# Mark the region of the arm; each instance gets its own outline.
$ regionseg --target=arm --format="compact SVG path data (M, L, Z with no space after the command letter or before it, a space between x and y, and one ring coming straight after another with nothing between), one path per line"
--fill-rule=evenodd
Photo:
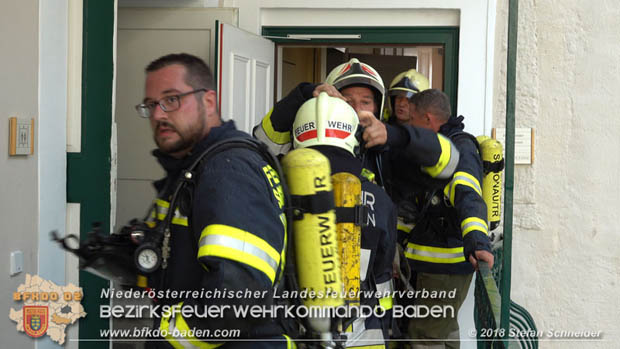
M487 211L486 205L482 197L481 185L483 170L477 147L469 136L464 135L455 138L455 143L461 154L458 165L451 181L444 187L444 193L452 205L456 208L458 221L460 226L464 245L465 258L469 260L476 269L477 259L486 260L492 268L493 262L493 257L488 236Z
M326 92L329 96L345 99L332 85L324 83L319 85L307 83L301 83L284 98L277 102L273 108L253 130L253 136L268 145L270 149L277 155L282 155L287 153L291 148L292 141L290 132L297 112L303 103L312 98L318 96L320 92Z
M402 152L404 156L413 162L422 166L422 170L433 178L442 179L450 178L454 172L459 161L459 151L449 139L441 134L429 129L411 126L412 125L392 125L383 123L367 112L360 112L360 122L365 128L363 137L366 142L366 147L368 148L386 145L393 151Z
M253 130L253 136L268 145L271 151L278 155L286 154L292 147L291 131L295 116L298 110L304 102L313 97L313 92L316 86L309 83L301 83L285 97L276 103L269 113L262 119L261 123L255 126Z

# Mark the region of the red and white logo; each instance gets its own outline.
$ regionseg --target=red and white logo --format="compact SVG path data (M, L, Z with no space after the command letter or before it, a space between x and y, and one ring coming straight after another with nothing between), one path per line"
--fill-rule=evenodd
M24 330L29 336L34 337L40 337L45 334L48 328L49 311L48 306L23 306L23 320Z

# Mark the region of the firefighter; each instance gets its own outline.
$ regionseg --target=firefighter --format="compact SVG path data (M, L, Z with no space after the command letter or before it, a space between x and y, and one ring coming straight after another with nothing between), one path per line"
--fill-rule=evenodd
M396 243L396 213L394 205L383 189L371 182L362 175L362 163L355 157L356 149L359 145L356 135L359 119L354 109L341 99L329 96L323 92L317 97L310 99L303 104L297 113L293 125L293 130L304 130L299 132L295 131L293 137L294 148L312 148L317 150L328 158L331 168L332 174L343 172L350 173L360 178L362 191L362 203L368 207L367 217L362 217L367 225L361 228L361 258L360 273L362 297L361 304L374 307L380 305L389 313L391 306L392 276L392 264ZM348 325L350 331L346 333L347 339L345 346L349 348L382 348L386 347L391 327L391 316L378 317L372 316L368 318L358 318ZM371 291L376 297L365 297L365 291Z
M407 124L409 120L409 99L415 94L429 88L429 82L426 77L414 69L410 69L399 74L392 81L388 90L388 96L389 100L388 109L388 122L394 124L394 123Z
M466 296L475 269L479 260L487 261L491 267L493 262L488 234L487 209L481 192L482 163L474 137L464 132L463 116L452 117L447 94L435 89L429 89L414 95L410 100L410 124L417 129L435 133L446 139L451 138L459 154L459 163L448 178L434 178L412 161L407 151L390 153L393 166L393 199L399 206L399 216L404 217L413 227L403 241L406 257L413 272L412 285L417 291L454 291L440 299L435 299L429 296L416 298L415 304L431 307L438 305L454 308L454 317L438 318L430 317L410 319L408 326L408 332L414 348L459 348L459 330L456 315Z
M307 83L301 83L284 98L276 104L272 110L264 117L261 123L254 128L253 133L255 137L269 145L271 150L277 154L285 154L291 147L292 143L291 131L296 112L304 102L311 98L318 96L320 92L325 92L329 95L340 98L348 102L359 115L362 124L367 123L366 119L371 118L379 120L382 112L385 92L383 81L374 68L354 58L334 68L328 75L325 82L318 85ZM382 175L379 171L381 167L379 151L371 151L367 156L362 146L360 158L369 176L374 179L375 175ZM381 178L376 179L381 183Z
M245 317L236 319L231 310L223 308L222 318L188 316L179 310L190 307L202 314L205 306L271 305L273 289L282 271L286 235L280 182L273 168L257 153L247 149L235 148L224 150L205 161L197 170L195 182L178 207L169 207L175 182L203 151L217 142L235 137L250 138L247 134L236 130L233 121L223 122L218 114L215 87L210 69L200 58L187 54L170 54L157 59L146 67L145 98L136 108L140 116L149 119L157 149L152 152L166 172L166 177L154 183L157 193L150 225L160 224L168 215L174 215L170 233L163 240L161 248L163 261L160 268L147 275L149 287L159 290L182 291L211 291L214 297L176 297L172 291L156 301L159 306L171 306L172 311L164 312L155 322L165 340L154 341L149 347L264 348L290 348L292 344L272 319ZM222 341L208 342L217 329L240 330L240 338L261 338L275 341ZM243 296L231 298L230 294ZM150 259L145 260L147 268Z
M359 156L368 178L389 190L391 173L390 164L386 162L386 153L395 147L409 149L418 163L426 168L433 177L440 177L448 176L458 160L457 152L449 150L454 147L450 141L429 131L417 129L407 125L398 125L384 124L381 120L385 91L383 81L378 73L370 66L354 58L334 68L327 77L325 82L319 85L301 83L284 98L276 103L274 107L253 130L254 136L267 144L275 154L285 154L291 147L291 130L296 112L305 101L325 91L330 96L345 99L357 112L363 130Z

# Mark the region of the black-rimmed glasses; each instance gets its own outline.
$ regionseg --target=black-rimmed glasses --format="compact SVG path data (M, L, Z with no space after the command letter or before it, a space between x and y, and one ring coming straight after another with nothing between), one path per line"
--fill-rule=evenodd
M179 109L181 105L181 98L188 95L200 92L204 92L209 91L204 88L200 88L195 90L175 95L166 96L156 101L149 101L149 102L136 105L135 108L139 116L143 118L150 118L155 108L159 105L164 112L171 112Z

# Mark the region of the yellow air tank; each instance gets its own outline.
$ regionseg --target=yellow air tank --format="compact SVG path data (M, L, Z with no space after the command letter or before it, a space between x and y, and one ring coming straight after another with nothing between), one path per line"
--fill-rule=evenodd
M295 255L297 267L297 276L300 290L314 291L314 297L308 296L303 299L304 305L308 307L335 307L343 305L345 301L341 298L343 287L340 271L340 265L336 232L336 218L334 209L330 167L328 159L319 152L309 148L292 150L283 158L282 163L294 208L294 231ZM330 332L331 318L309 317L310 326L316 331L327 336Z
M502 176L502 174L504 168L503 151L501 143L497 140L486 137L482 142L479 141L482 159L484 166L484 174L482 188L483 198L487 206L489 226L489 230L493 230L499 226L501 215Z
M341 266L341 274L343 281L345 293L345 302L350 305L360 305L359 295L361 278L360 276L361 226L357 225L353 222L337 222L337 232L339 251ZM334 201L336 207L352 208L361 205L361 183L358 177L350 173L343 172L332 175L332 179L334 190Z

